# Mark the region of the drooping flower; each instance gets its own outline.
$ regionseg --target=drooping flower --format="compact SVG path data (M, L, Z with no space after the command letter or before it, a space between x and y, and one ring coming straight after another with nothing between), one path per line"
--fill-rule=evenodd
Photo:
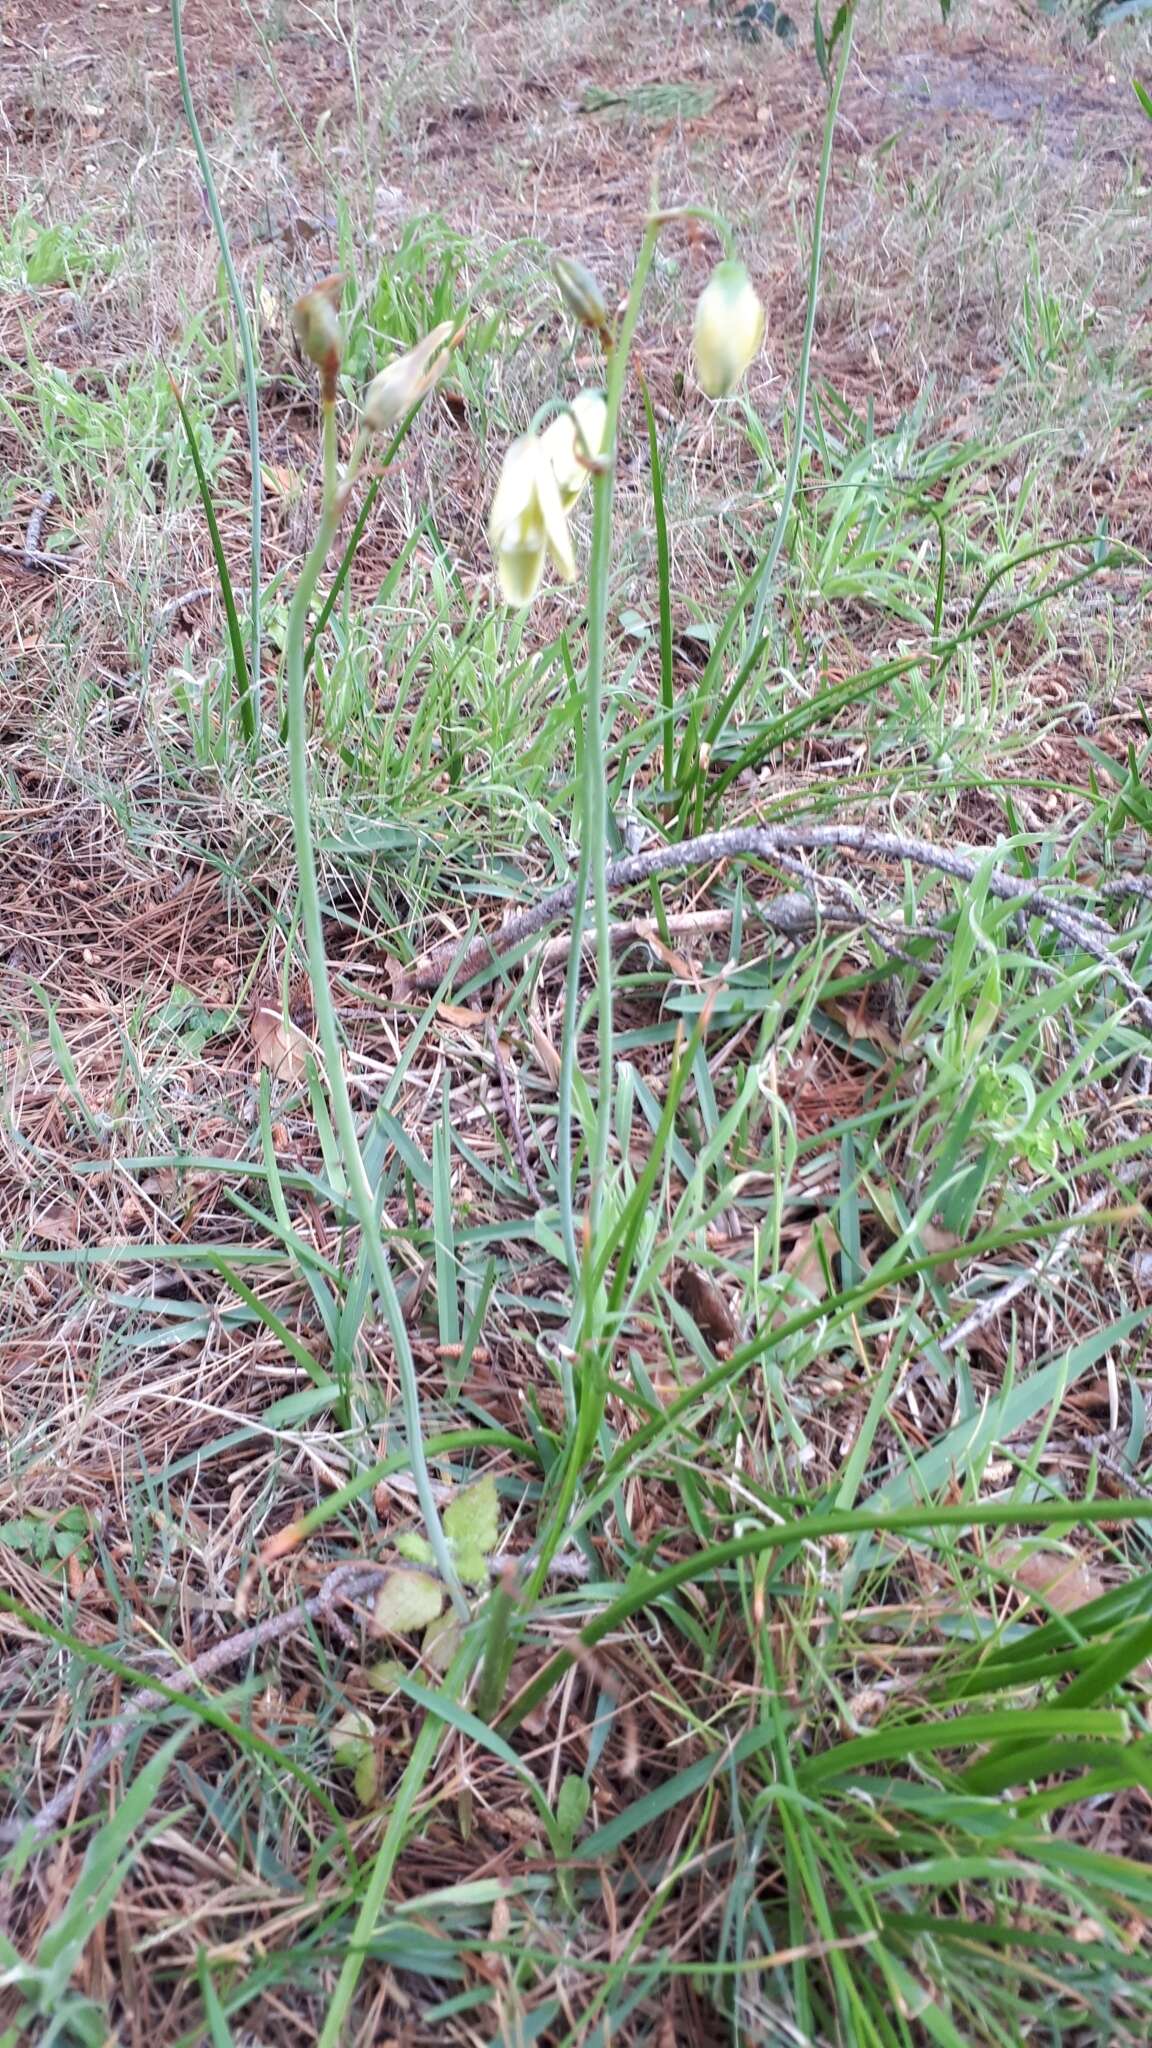
M707 396L718 399L732 395L759 349L763 338L765 319L764 308L742 263L727 260L716 267L697 304L694 325L694 349L698 382Z
M425 336L409 351L398 356L373 378L366 391L363 409L364 424L372 432L391 432L441 376L450 358L452 348L444 346L455 327L454 321L444 321Z
M568 409L553 420L541 436L542 445L555 476L563 511L567 514L575 504L591 473L591 466L602 451L607 421L607 403L603 393L587 390L578 394Z
M503 594L509 605L522 606L530 602L539 587L546 555L550 555L563 580L573 581L577 572L557 478L539 435L530 432L514 441L507 450L491 505L488 533Z

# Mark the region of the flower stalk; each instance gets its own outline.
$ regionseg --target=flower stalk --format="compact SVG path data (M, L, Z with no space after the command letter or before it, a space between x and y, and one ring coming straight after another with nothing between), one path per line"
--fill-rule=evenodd
M612 1120L612 1090L614 1067L611 927L608 881L608 794L604 692L616 451L619 416L636 324L662 223L655 217L647 224L620 329L609 357L601 463L593 476L593 523L589 567L588 644L580 786L580 842L571 964L567 979L558 1090L558 1172L563 1235L575 1301L571 1349L573 1359L568 1450L554 1505L523 1600L529 1610L546 1581L549 1563L563 1539L570 1510L603 1413L608 1364L600 1323L601 1288L596 1279ZM579 961L586 903L590 894L597 984L591 1001L598 1032L597 1098L589 1151L588 1199L578 1240L574 1204L573 1097L580 1000Z
M320 360L324 480L323 508L318 529L297 583L287 622L285 652L291 811L302 923L316 1019L334 1125L372 1284L390 1335L400 1387L410 1465L427 1537L441 1578L458 1614L465 1619L470 1611L440 1521L424 1451L419 1389L410 1341L383 1238L375 1196L365 1168L355 1115L347 1086L327 960L311 812L304 642L310 606L338 528L348 489L339 473L336 413L339 341ZM360 436L347 481L364 445Z

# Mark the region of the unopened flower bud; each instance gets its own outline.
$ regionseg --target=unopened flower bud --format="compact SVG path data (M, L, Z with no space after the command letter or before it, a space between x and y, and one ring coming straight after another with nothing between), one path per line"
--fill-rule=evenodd
M565 307L582 326L602 332L608 328L608 313L603 293L597 281L590 271L576 259L560 254L554 254L551 260L552 273Z
M563 510L566 514L577 501L602 450L607 422L607 402L602 393L584 390L573 400L571 406L550 423L540 438L555 477Z
M373 432L390 433L436 382L447 365L451 350L444 345L456 324L446 320L419 341L414 348L399 356L372 380L366 391L363 412L364 425Z
M291 316L293 328L302 351L311 362L323 369L336 369L343 351L338 309L343 282L342 276L334 275L325 279L300 297L293 306Z
M698 382L707 396L716 400L731 395L759 350L763 337L765 320L764 309L743 264L727 260L716 267L697 304L694 325L694 347Z

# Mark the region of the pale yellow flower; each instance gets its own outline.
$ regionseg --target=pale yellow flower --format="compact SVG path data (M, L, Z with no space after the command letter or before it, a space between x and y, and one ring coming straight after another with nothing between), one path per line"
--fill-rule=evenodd
M568 409L553 420L541 436L541 443L555 476L564 513L568 513L576 502L589 478L592 464L602 451L607 421L607 401L601 392L588 390L578 394Z
M398 356L373 379L367 388L363 409L364 424L372 432L391 432L424 394L435 385L448 363L452 349L444 346L455 327L454 321L445 321L420 340L411 350Z
M530 432L513 442L507 450L492 502L488 525L489 539L505 601L519 607L531 602L539 586L547 554L565 581L575 580L576 568L563 503L553 467L544 450L540 436Z
M732 395L759 349L763 338L765 320L764 309L743 264L727 260L716 267L697 304L694 326L694 347L698 382L707 396L718 399Z

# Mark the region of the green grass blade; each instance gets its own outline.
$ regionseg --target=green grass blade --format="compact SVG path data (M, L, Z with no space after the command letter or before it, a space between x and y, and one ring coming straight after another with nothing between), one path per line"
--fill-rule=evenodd
M260 714L262 580L262 479L256 363L251 328L212 169L197 119L188 76L182 26L183 0L171 0L172 29L178 78L184 108L228 282L243 363L250 466L250 668L236 667L236 687L241 696L241 717L246 740L253 745L259 732ZM241 686L241 675L246 676L246 688Z
M227 1734L239 1747L263 1759L279 1777L288 1772L319 1803L344 1836L343 1822L321 1784L289 1755L254 1729L241 1725L211 1699L182 1688L177 1677L166 1679L137 1671L113 1653L83 1640L33 1611L0 1588L0 1611L12 1614L36 1634L64 1648L81 1661L105 1669L133 1689L159 1692L167 1703ZM154 1711L159 1714L165 1710L159 1705Z
M176 1731L144 1765L88 1841L79 1875L72 1886L63 1912L41 1940L36 1957L42 2001L62 1997L90 1937L102 1926L131 1867L131 1838L148 1818L168 1769L188 1732L185 1728ZM166 1817L155 1825L169 1824Z
M831 175L834 139L841 95L853 42L855 7L845 10L843 39L835 77L830 86L816 187L808 279L806 315L798 363L796 392L788 466L771 543L758 572L755 600L749 630L749 644L756 649L760 644L776 564L786 535L796 491L804 443L808 391L823 258L825 212Z
M1022 1745L1036 1744L1060 1736L1097 1738L1102 1742L1122 1742L1128 1732L1128 1718L1121 1710L1060 1708L1023 1710L1012 1707L966 1714L935 1722L899 1722L894 1726L838 1744L797 1767L797 1781L806 1791L845 1777L850 1778L873 1763L896 1761L1001 1740L1010 1726Z
M632 1583L580 1631L579 1644L589 1650L644 1607L657 1604L681 1585L707 1579L740 1560L763 1552L836 1536L893 1535L953 1527L1001 1527L1017 1525L1056 1528L1113 1521L1152 1522L1152 1497L1111 1501L1018 1503L1012 1502L943 1503L879 1513L860 1511L832 1511L803 1516L694 1553L657 1572L636 1572ZM503 1719L504 1730L518 1725L549 1692L572 1663L577 1652L562 1647L523 1690L513 1713Z
M230 1266L223 1254L213 1254L210 1263L234 1293L246 1304L281 1345L284 1350L301 1368L317 1387L330 1391L334 1400L339 1398L340 1390L337 1384L283 1321Z
M451 1152L451 1111L448 1076L445 1074L440 1117L433 1131L432 1176L435 1274L439 1340L441 1345L455 1350L460 1343L459 1276L454 1237Z
M202 1949L197 1952L196 1973L212 2048L235 2048L235 2041L217 1991L206 1952Z
M395 1867L406 1841L414 1807L451 1724L440 1710L441 1701L437 1698L436 1711L427 1711L393 1798L385 1834L370 1873L353 1930L316 2048L339 2048L344 2033L345 2023L373 1936L377 1928ZM441 1687L443 1705L453 1704L460 1698L481 1650L480 1631L469 1631Z
M670 551L663 474L656 420L646 379L640 372L639 382L645 410L648 437L652 501L656 544L659 620L661 702L663 714L663 789L668 796L675 786L674 664Z
M211 544L227 625L237 703L245 740L251 745L255 743L258 731L256 704L252 694L242 633L230 574L211 493L192 423L181 391L173 378L171 383L193 465Z

